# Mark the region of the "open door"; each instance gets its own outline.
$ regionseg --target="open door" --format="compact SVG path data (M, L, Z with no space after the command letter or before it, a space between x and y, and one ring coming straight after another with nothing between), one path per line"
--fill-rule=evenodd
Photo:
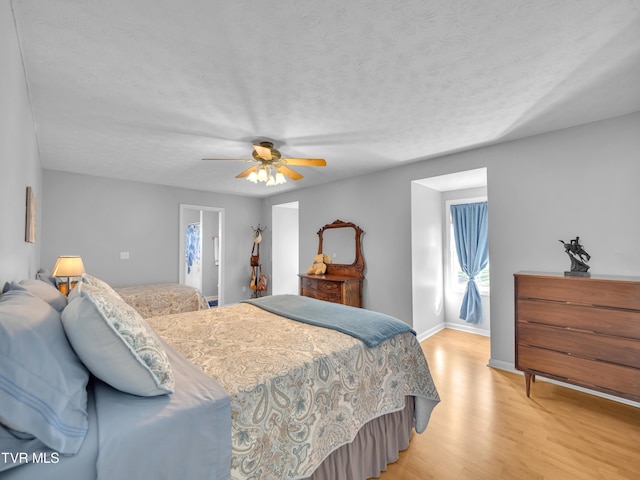
M224 221L224 209L216 207L180 204L179 282L199 289L211 305L224 305L223 281L224 275L224 257L223 253L224 237L223 229Z

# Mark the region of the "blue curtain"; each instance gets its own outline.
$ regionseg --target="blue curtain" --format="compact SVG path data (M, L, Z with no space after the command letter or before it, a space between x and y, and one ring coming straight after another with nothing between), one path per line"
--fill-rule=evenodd
M461 307L459 317L469 323L475 324L482 323L483 319L481 297L475 281L476 275L488 265L488 237L487 202L451 205L451 209L456 249L462 271L468 276L468 280Z

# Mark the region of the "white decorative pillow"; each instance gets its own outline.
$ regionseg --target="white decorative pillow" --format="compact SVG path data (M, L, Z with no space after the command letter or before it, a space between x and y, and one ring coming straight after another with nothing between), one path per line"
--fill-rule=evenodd
M111 295L101 288L80 281L76 287L77 291L62 314L62 322L69 341L84 364L94 375L118 390L140 396L153 396L173 393L174 381L172 370L167 356L152 328L133 308L116 295Z
M82 275L80 282L92 286L96 287L104 291L119 297L119 294L106 282L100 279L89 274L86 273Z

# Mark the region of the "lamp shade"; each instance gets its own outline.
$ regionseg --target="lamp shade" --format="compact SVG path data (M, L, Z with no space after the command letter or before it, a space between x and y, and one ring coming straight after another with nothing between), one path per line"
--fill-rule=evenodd
M52 270L51 276L56 277L75 277L80 276L85 273L85 271L82 259L78 256L59 256Z

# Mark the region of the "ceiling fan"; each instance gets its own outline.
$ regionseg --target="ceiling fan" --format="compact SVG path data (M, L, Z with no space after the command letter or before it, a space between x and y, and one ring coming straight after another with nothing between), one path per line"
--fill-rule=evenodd
M229 160L252 161L257 163L236 176L236 178L246 178L253 183L266 182L266 186L276 185L286 183L286 177L295 181L300 180L304 176L288 167L289 165L302 166L326 166L326 160L317 158L283 158L278 149L274 148L273 143L269 141L262 141L253 145L252 159L232 158L206 158L202 160Z

